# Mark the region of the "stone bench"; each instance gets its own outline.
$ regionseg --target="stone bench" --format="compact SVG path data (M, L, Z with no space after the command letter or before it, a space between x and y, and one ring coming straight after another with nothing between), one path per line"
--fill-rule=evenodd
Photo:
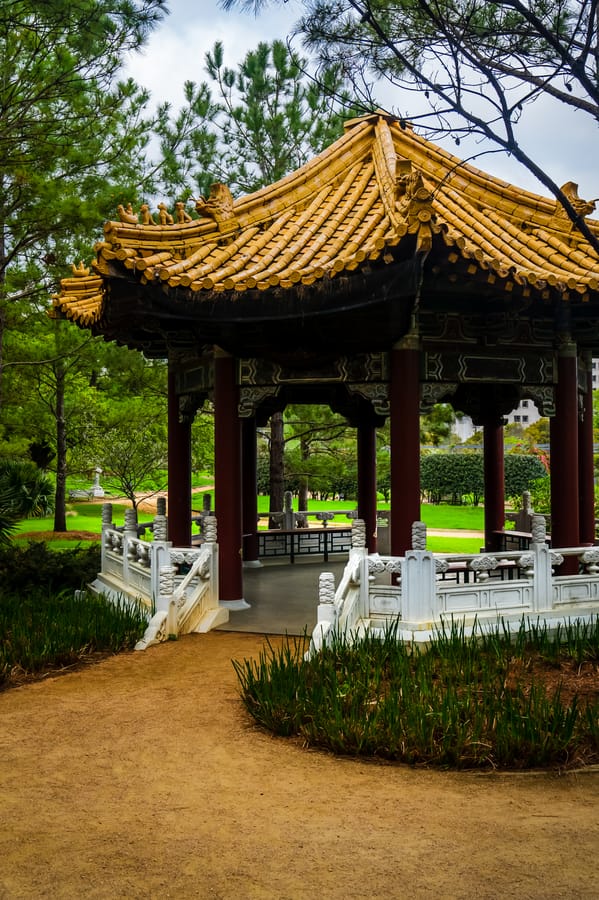
M85 489L77 489L75 490L70 490L68 496L70 500L88 500L93 499L94 495L94 489L83 490Z

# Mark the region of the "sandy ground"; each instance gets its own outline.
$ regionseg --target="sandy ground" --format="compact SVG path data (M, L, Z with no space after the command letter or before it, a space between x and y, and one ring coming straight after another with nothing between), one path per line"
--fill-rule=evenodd
M0 693L0 898L357 898L594 898L598 897L599 775L595 770L563 776L543 774L456 774L341 759L304 749L296 742L275 739L252 726L239 702L231 660L258 654L264 639L258 635L214 632L106 660L83 670Z

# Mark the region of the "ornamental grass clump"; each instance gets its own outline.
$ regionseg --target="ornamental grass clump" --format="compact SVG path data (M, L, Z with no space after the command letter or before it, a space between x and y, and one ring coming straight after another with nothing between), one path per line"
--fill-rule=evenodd
M71 666L98 653L115 653L125 649L131 649L143 634L147 624L147 612L143 607L124 599L113 601L81 590L76 596L72 590L49 594L37 589L22 594L0 593L0 686L8 684L24 675L34 675Z
M244 704L257 723L279 735L298 735L309 746L324 748L334 753L456 768L500 768L561 767L599 761L599 702L597 691L578 692L572 682L580 673L581 659L591 668L586 674L597 675L599 624L574 623L552 635L545 627L524 622L514 637L504 628L469 636L455 624L440 631L425 650L399 641L394 626L381 638L369 635L355 641L337 635L323 651L305 659L306 639L286 638L278 648L269 643L257 661L234 662Z

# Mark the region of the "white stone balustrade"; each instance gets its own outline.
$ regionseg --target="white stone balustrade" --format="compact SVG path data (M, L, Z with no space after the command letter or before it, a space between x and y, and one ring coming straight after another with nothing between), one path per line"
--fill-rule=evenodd
M205 631L228 620L228 610L219 607L217 523L215 517L207 515L204 521L204 542L201 548L175 548L166 540L167 532L166 506L159 497L158 510L152 526L153 541L139 539L137 518L134 510L125 510L125 528L114 528L111 504L104 504L102 515L102 567L92 587L99 593L129 598L147 606L149 622L148 631L137 647L142 649L157 641L191 631Z
M404 640L425 642L444 622L459 621L467 628L494 627L501 621L507 627L519 628L522 619L543 620L551 627L575 619L589 620L599 614L599 548L587 547L550 549L545 542L546 532L543 517L533 516L531 545L528 550L492 553L436 555L426 550L426 533L422 523L415 523L413 531L414 549L399 557L365 553L361 577L356 580L356 558L351 556L339 585L335 590L334 615L329 611L330 602L324 600L321 588L317 625L311 647L311 652L321 647L326 635L330 639L333 628L350 636L358 636L368 630L379 631L392 624L398 625L398 636ZM580 572L575 575L559 575L559 567L568 556L578 558ZM328 580L327 595L333 590Z

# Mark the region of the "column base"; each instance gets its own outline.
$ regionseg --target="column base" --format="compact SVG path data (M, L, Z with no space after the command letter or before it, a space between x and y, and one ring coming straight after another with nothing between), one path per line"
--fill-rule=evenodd
M222 608L227 609L231 611L237 611L251 608L250 604L242 598L237 600L219 601L219 606Z

